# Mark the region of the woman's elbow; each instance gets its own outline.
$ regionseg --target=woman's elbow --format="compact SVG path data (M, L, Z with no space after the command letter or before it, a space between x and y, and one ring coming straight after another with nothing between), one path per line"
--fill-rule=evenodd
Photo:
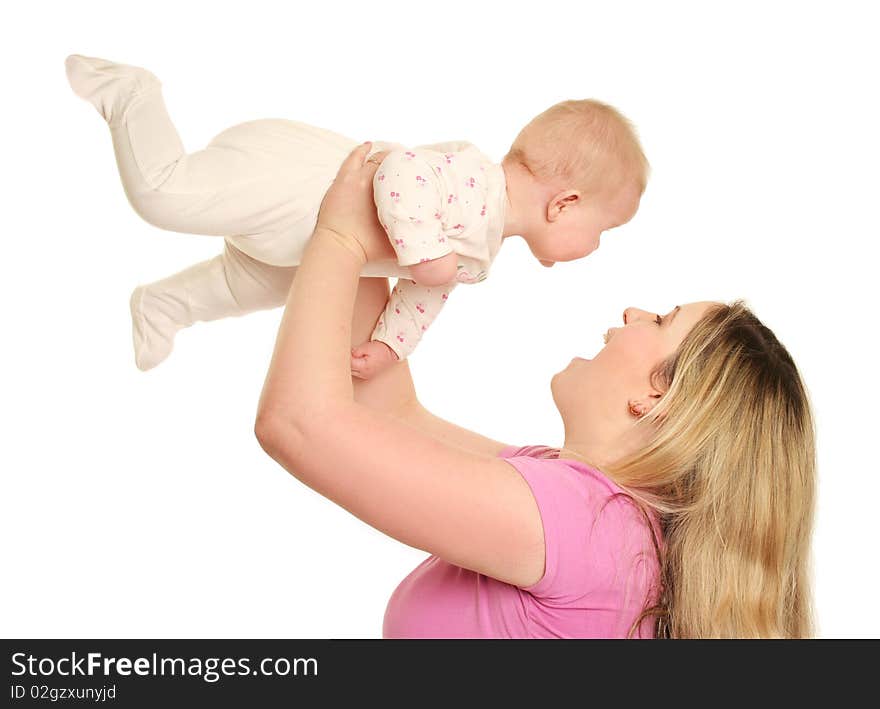
M296 425L276 410L261 410L257 414L254 426L254 434L262 449L271 457L283 465L296 458L296 452L301 448L297 443L300 438Z
M276 431L278 426L277 419L273 416L275 415L260 411L257 415L254 425L254 433L257 440L263 450L269 455L274 458L273 452L275 447L275 441L277 437Z

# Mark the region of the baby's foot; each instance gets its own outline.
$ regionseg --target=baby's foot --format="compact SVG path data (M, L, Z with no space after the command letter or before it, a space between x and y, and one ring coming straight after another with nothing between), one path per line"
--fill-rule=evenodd
M146 286L140 286L134 290L130 299L130 308L132 319L132 332L136 366L143 371L150 370L165 360L172 351L174 336L183 326L173 316L174 312L180 308L180 304L170 302L152 294Z
M109 124L117 124L124 120L125 112L137 96L160 87L160 82L152 73L142 68L112 62L107 60L79 55L69 55L65 62L67 77L74 92L79 96L91 102Z

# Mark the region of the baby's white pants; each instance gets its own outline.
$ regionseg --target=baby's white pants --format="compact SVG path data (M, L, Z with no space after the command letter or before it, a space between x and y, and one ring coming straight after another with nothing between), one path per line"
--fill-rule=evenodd
M341 162L357 143L330 131L283 119L260 120L236 125L213 138L205 149L187 154L166 109L159 87L137 98L121 122L110 126L120 176L127 196L136 212L148 222L165 230L225 237L222 254L139 289L137 307L161 329L179 329L198 321L206 321L284 305L295 269L307 241L313 231L320 203Z

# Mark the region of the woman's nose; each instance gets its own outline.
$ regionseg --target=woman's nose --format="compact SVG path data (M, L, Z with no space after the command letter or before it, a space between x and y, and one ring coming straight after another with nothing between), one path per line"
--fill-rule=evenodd
M645 311L630 307L624 310L623 315L623 321L625 325L636 320L641 319L646 317L651 318L650 314Z

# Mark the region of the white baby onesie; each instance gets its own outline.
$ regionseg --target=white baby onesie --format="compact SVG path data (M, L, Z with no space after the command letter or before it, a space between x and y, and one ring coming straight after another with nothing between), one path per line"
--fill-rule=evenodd
M396 150L387 156L374 176L374 195L380 222L388 234L402 267L439 258L453 252L458 256L458 267L455 281L440 287L426 287L404 278L399 279L371 338L387 343L402 359L411 353L444 304L456 283L476 283L484 280L501 245L505 198L503 170L483 156L474 146L466 143L447 143L406 150Z
M314 228L323 196L356 142L330 131L284 119L266 119L239 124L220 133L202 150L187 154L165 107L159 81L146 70L87 57L68 58L68 76L75 92L91 101L108 122L122 184L135 211L149 223L170 231L223 236L224 253L159 281L137 287L131 298L136 363L142 370L153 367L169 355L176 332L198 321L209 321L284 305L295 270ZM470 145L458 141L408 150L394 144L374 143L374 152L392 148L375 175L374 192L378 215L389 234L399 261L370 262L362 271L364 276L398 277L398 282L373 334L404 358L410 354L454 287L422 288L409 279L408 265L456 251L459 266L456 282L474 283L484 279L501 245L506 197L503 170Z
M366 264L363 275L399 278L370 338L386 343L402 360L410 355L447 300L456 283L476 283L484 280L501 246L506 193L503 169L470 144L459 140L407 149L393 143L375 142L373 153L388 151L374 178L374 195L378 216L397 254L397 260ZM338 144L354 147L355 142L319 128L292 121L263 120L234 127L225 133L222 143L245 154L258 142L262 153L289 155L277 173L290 185L293 207L276 229L225 237L237 248L264 264L297 266L314 229L320 203L344 156L339 153ZM454 251L459 257L455 281L438 287L421 286L409 278L408 266L444 256ZM224 195L227 204L235 195ZM302 161L302 152L310 157Z

